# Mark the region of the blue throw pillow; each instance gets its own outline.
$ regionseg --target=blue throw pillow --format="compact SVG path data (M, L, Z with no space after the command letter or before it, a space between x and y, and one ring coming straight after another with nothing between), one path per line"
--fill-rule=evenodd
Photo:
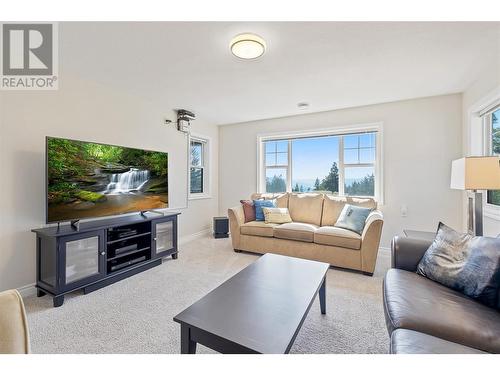
M361 235L365 226L366 219L372 210L373 209L354 206L346 203L335 225L337 227L353 231Z
M264 214L262 208L265 207L276 207L275 205L275 201L273 200L254 200L255 213L256 221L264 221L265 219Z

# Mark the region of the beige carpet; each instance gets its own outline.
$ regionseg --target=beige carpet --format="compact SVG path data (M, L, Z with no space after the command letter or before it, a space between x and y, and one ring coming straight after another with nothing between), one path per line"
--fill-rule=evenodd
M167 259L162 265L87 295L76 293L67 295L63 307L53 309L51 297L27 297L25 301L30 329L33 353L180 353L180 327L171 318L256 259L257 255L233 252L229 239L216 239L205 237L181 246L178 260ZM389 265L389 255L381 250L378 257L376 273L372 278L353 272L329 269L327 279L327 315L320 315L319 301L315 301L292 348L291 353L386 353L389 345L384 319L381 293L382 277ZM213 353L210 349L198 345L198 353Z

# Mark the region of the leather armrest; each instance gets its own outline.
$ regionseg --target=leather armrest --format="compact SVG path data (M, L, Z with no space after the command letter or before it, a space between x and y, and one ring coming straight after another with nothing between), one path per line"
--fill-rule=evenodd
M393 238L391 245L391 264L392 268L396 268L413 272L417 271L417 266L425 252L433 242L429 240L397 236Z

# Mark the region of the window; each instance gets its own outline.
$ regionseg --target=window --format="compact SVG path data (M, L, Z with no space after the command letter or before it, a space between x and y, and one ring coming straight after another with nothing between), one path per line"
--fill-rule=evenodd
M266 192L281 192L285 191L288 184L288 175L289 177L288 168L289 162L288 158L289 152L289 142L285 140L280 141L271 141L265 142L265 163L266 169L265 174L266 188Z
M261 164L259 190L267 192L306 192L319 191L342 195L375 196L380 200L379 167L380 163L377 143L379 136L378 127L370 131L337 133L324 131L318 134L306 134L260 137L259 141Z
M497 106L492 110L488 113L484 115L484 120L486 131L487 136L488 150L487 149L489 155L500 155L500 106ZM500 190L489 190L487 193L487 203L497 206L500 206Z
M207 146L207 141L202 139L192 138L190 145L190 194L193 195L203 194L206 193L206 176L205 174L207 154L206 150Z
M375 196L375 183L376 137L376 133L369 133L367 134L359 134L342 136L344 155L343 159L344 175L344 194L348 195L371 196Z

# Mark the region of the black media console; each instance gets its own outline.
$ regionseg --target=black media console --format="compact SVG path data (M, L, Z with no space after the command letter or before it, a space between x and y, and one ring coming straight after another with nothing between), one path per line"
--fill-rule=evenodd
M65 294L80 289L86 294L148 269L161 264L163 257L170 256L177 259L177 217L180 213L170 213L162 215L155 212L141 215L133 215L110 219L81 223L78 230L69 225L31 230L36 234L36 281L37 295L40 297L46 294L52 295L54 307L63 305Z

